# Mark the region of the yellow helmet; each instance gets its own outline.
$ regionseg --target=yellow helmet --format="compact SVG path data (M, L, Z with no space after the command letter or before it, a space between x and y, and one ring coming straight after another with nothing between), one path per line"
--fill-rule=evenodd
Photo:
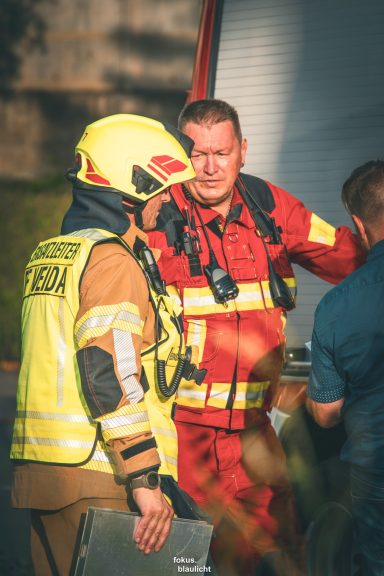
M87 185L108 190L117 191L135 203L145 202L171 185L193 179L195 174L190 158L193 141L173 126L145 117L129 114L116 114L99 120L87 126L84 133L76 147L76 178Z

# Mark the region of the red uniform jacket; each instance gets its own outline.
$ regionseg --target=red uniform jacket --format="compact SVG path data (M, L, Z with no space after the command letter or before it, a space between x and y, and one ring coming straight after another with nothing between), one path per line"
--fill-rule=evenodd
M285 340L284 331L286 312L273 301L270 293L268 264L266 248L248 208L237 189L234 193L229 214L226 220L213 209L198 204L198 210L218 263L235 281L239 290L238 296L224 304L216 302L203 269L209 262L208 244L196 211L185 197L181 188L178 184L170 190L174 201L167 208L167 221L187 215L195 222L201 250L199 255L202 268L200 275L191 275L190 261L181 246L170 245L164 228L150 233L150 244L163 250L159 263L164 280L178 292L184 309L184 321L187 344L192 346L195 362L207 370L203 383L182 381L178 394L175 420L228 429L242 429L256 424L270 407L282 366ZM270 244L267 236L264 240L275 270L295 294L296 282L290 262L297 263L326 281L336 284L362 263L364 257L357 238L347 227L334 228L310 211L298 199L268 182L276 206L270 214L281 232L282 244ZM189 226L185 220L185 231Z

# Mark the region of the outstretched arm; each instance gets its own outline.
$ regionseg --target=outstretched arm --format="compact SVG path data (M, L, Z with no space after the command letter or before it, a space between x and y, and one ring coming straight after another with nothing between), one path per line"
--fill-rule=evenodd
M116 475L129 486L129 480L151 470L157 471L160 464L155 439L152 435L145 400L145 391L140 381L142 348L149 345L148 341L154 329L148 316L152 313L149 302L147 284L139 266L123 247L107 244L95 247L82 280L80 292L80 308L76 319L75 336L79 348L77 354L83 394L91 415L95 421L99 423L104 443L116 466ZM173 511L159 489L137 488L132 491L132 495L142 515L135 536L139 549L147 553L161 548L169 533Z

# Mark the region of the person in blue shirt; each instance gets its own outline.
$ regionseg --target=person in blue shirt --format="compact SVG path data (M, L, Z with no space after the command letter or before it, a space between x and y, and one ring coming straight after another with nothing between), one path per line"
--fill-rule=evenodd
M332 427L343 420L346 428L346 440L341 452L341 459L350 464L352 508L356 558L361 573L365 576L384 576L384 570L384 160L375 160L367 163L355 169L343 186L342 199L355 224L362 243L368 251L367 262L323 297L316 310L312 341L312 368L307 392L308 396L307 407L319 425L326 428Z

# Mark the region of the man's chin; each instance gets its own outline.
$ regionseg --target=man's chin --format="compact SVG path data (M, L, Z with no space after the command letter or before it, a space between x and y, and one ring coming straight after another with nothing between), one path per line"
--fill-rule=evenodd
M212 207L222 203L226 199L227 195L225 191L223 191L216 189L208 188L210 189L206 189L196 192L198 193L193 194L196 200L202 203Z

